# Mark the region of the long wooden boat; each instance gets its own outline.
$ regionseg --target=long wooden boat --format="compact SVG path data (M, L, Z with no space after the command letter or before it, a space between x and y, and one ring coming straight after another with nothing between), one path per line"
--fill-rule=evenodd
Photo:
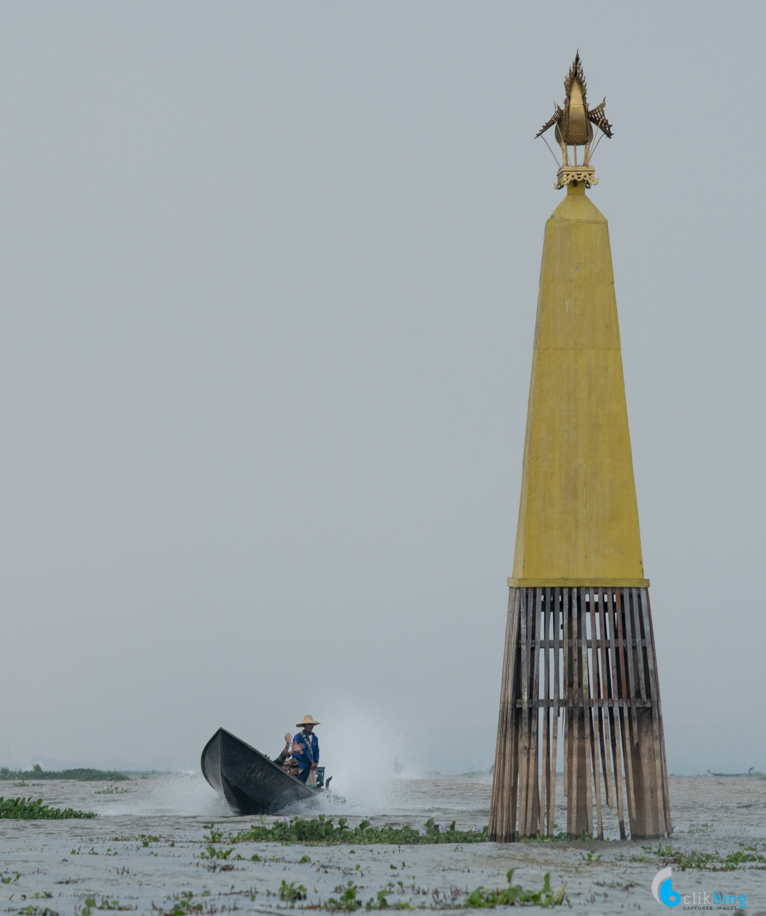
M761 773L760 771L756 771L754 767L752 767L745 773L719 773L707 771L709 775L717 777L751 777L764 778L765 774Z
M204 748L201 757L201 769L206 780L226 801L237 815L264 814L275 814L297 801L316 799L315 791L287 773L261 753L224 729L220 727Z

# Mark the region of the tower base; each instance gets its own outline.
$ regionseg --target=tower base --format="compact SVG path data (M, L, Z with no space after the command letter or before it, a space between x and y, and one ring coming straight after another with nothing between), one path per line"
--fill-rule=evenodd
M603 838L602 803L616 808L621 838L626 838L625 808L632 838L658 838L672 833L660 695L648 588L560 587L510 588L499 719L489 825L489 840L512 843L517 837L553 836L558 744L563 741L563 787L567 808L567 833L575 838L585 833Z

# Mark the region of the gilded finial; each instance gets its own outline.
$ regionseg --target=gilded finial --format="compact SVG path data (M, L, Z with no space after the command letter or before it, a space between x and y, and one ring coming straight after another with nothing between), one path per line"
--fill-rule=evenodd
M578 51L564 82L565 98L563 109L556 102L553 116L547 121L536 135L536 138L542 135L551 127L555 125L555 137L561 148L563 161L557 175L558 181L555 187L561 189L573 181L583 181L587 187L599 183L595 176L595 170L590 164L591 155L595 148L592 144L594 134L593 125L609 138L613 136L611 125L604 115L605 99L593 109L589 109L587 101L587 86L581 61ZM577 146L584 146L583 163L578 166L577 159ZM568 146L574 147L574 166L569 163Z

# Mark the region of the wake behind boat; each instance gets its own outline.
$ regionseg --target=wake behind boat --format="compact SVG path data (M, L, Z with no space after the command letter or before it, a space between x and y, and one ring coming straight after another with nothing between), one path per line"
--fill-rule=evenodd
M237 815L263 814L276 814L295 802L316 799L315 791L284 771L264 755L224 729L220 728L202 750L201 769L206 780L226 801Z

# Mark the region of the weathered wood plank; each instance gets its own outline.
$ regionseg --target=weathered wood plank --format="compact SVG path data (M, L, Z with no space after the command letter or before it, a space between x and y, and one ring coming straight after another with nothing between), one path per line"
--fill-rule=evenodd
M532 786L532 804L531 809L532 815L528 835L533 836L537 834L540 815L539 770L539 745L538 741L539 719L539 707L535 704L534 709L530 711L531 719L531 729L530 750L531 758L530 765L533 773ZM543 588L536 588L534 606L531 622L533 636L537 636L540 625ZM536 700L539 696L539 670L540 650L534 647L532 649L533 663L533 686L532 695Z
M585 730L586 757L589 765L587 771L587 785L586 802L589 824L593 824L593 799L591 795L595 794L596 810L596 831L592 831L600 838L603 838L600 785L598 761L596 750L593 720L591 716L591 704L587 701L584 714ZM587 645L581 649L582 655L583 689L583 697L589 701L591 692L590 681L590 660ZM581 606L582 610L582 620L581 624L583 635L587 634L588 612L588 606L592 607L594 600L594 590L584 587L581 591L583 599Z
M515 841L515 806L514 775L516 755L516 698L514 694L515 678L515 664L518 647L518 612L520 596L518 589L510 589L502 674L500 706L490 811L489 838L494 841L505 842Z
M649 624L648 638L651 645L655 665L656 685L656 695L654 699L656 704L659 728L662 776L662 786L664 805L665 832L669 837L673 832L669 795L669 788L664 735L664 727L663 722L657 658L649 593L646 589L647 613Z
M555 587L551 619L554 646L553 663L553 729L551 753L551 775L549 785L547 832L550 837L554 832L554 818L557 778L556 774L557 762L557 750L559 707L559 657L560 611L561 589Z
M542 777L541 796L541 832L547 835L548 811L550 796L550 711L549 707L550 693L550 657L548 648L541 649L541 677L543 685L543 743L541 773ZM545 642L549 641L551 606L551 587L546 587L544 595L544 602L542 612L542 633Z
M527 835L526 831L529 815L528 810L530 798L529 788L530 778L528 763L529 759L529 657L528 606L531 594L533 600L533 590L524 588L522 592L520 619L521 665L521 738L519 746L519 836L523 837Z

